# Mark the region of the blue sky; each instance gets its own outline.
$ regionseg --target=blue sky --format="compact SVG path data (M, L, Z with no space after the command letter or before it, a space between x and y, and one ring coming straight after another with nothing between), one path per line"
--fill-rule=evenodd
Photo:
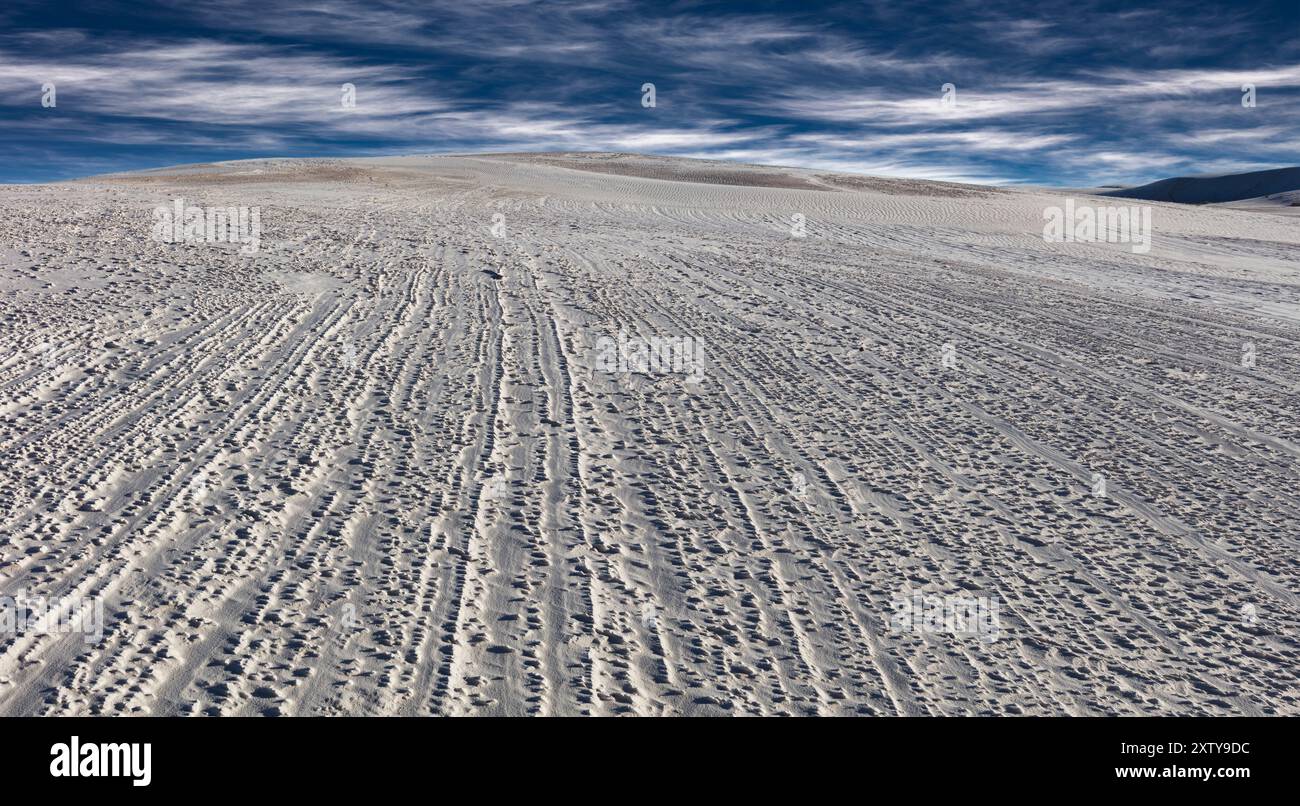
M520 150L617 150L825 168L891 176L1077 186L1148 181L1172 175L1249 170L1300 164L1300 1L1248 3L934 2L762 3L476 0L182 0L64 3L5 0L0 16L0 182L30 182L192 162L271 156L330 156ZM55 84L56 107L42 107L42 84ZM655 83L656 106L643 108L641 86ZM356 107L341 105L343 83L356 86ZM1244 83L1256 85L1256 107L1242 106ZM945 83L956 86L956 104L940 103Z

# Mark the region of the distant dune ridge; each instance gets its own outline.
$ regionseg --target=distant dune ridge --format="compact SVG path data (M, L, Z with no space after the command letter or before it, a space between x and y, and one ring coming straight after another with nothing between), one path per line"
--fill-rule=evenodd
M1288 197L1277 201L1300 201L1300 166L1243 173L1169 178L1139 186L1104 192L1097 195L1189 204L1207 204L1224 203L1284 195Z

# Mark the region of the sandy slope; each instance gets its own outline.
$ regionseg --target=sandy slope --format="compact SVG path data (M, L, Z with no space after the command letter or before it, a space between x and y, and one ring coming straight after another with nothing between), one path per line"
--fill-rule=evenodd
M1300 220L1236 210L1154 204L1155 246L1142 256L1121 245L1045 244L1040 234L1050 195L765 169L722 168L619 157L614 168L556 155L227 164L50 186L0 188L0 524L0 593L104 596L109 622L104 642L88 648L79 636L0 636L0 713L361 714L1297 714L1300 505ZM242 259L227 245L165 245L149 240L152 208L179 196L200 204L261 206L263 249ZM693 336L705 345L703 382L675 373L607 373L597 364L597 343L622 329L643 336ZM1000 608L997 638L899 628L894 600L909 593L991 599ZM808 237L791 238L791 215L804 215ZM1243 343L1255 344L1256 366L1242 367Z

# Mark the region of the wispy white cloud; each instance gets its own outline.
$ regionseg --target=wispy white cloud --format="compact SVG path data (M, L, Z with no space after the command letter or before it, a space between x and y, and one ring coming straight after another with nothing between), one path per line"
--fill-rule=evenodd
M314 153L438 150L605 149L742 159L768 158L809 166L953 179L1022 180L1027 174L1137 181L1160 171L1231 161L1294 164L1300 120L1300 44L1280 36L1268 62L1225 57L1221 38L1260 33L1251 21L1214 10L1170 21L1145 9L1105 8L1095 3L1048 3L1040 14L1013 13L1006 2L969 0L920 20L885 2L846 6L829 15L796 12L716 10L702 5L673 6L655 14L631 0L591 0L563 3L522 0L291 0L267 14L263 0L156 1L147 8L157 33L148 39L119 30L96 34L74 27L0 33L0 104L8 121L0 142L19 146L35 139L126 148L151 146L247 153ZM35 112L45 80L59 84L59 112ZM647 80L658 85L658 106L640 107L640 85ZM356 108L342 108L340 84L356 85ZM1257 107L1239 104L1243 83L1257 87ZM957 87L956 105L940 103L946 81ZM1206 18L1220 25L1218 38L1195 24ZM183 22L185 35L164 33Z

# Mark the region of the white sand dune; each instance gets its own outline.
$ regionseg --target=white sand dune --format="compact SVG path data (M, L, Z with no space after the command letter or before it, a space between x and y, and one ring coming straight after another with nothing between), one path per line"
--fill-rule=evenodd
M107 625L100 644L56 632L0 635L0 714L1203 714L1299 714L1300 220L1218 207L1156 205L1151 253L1135 254L1123 244L1044 243L1045 193L618 155L497 155L223 163L50 185L0 187L0 526L0 595L102 598ZM179 197L196 205L260 207L259 253L242 257L231 244L170 244L151 241L152 210ZM694 340L704 363L633 372L601 361L622 337ZM975 607L978 618L902 621L900 608L918 600L926 609Z

